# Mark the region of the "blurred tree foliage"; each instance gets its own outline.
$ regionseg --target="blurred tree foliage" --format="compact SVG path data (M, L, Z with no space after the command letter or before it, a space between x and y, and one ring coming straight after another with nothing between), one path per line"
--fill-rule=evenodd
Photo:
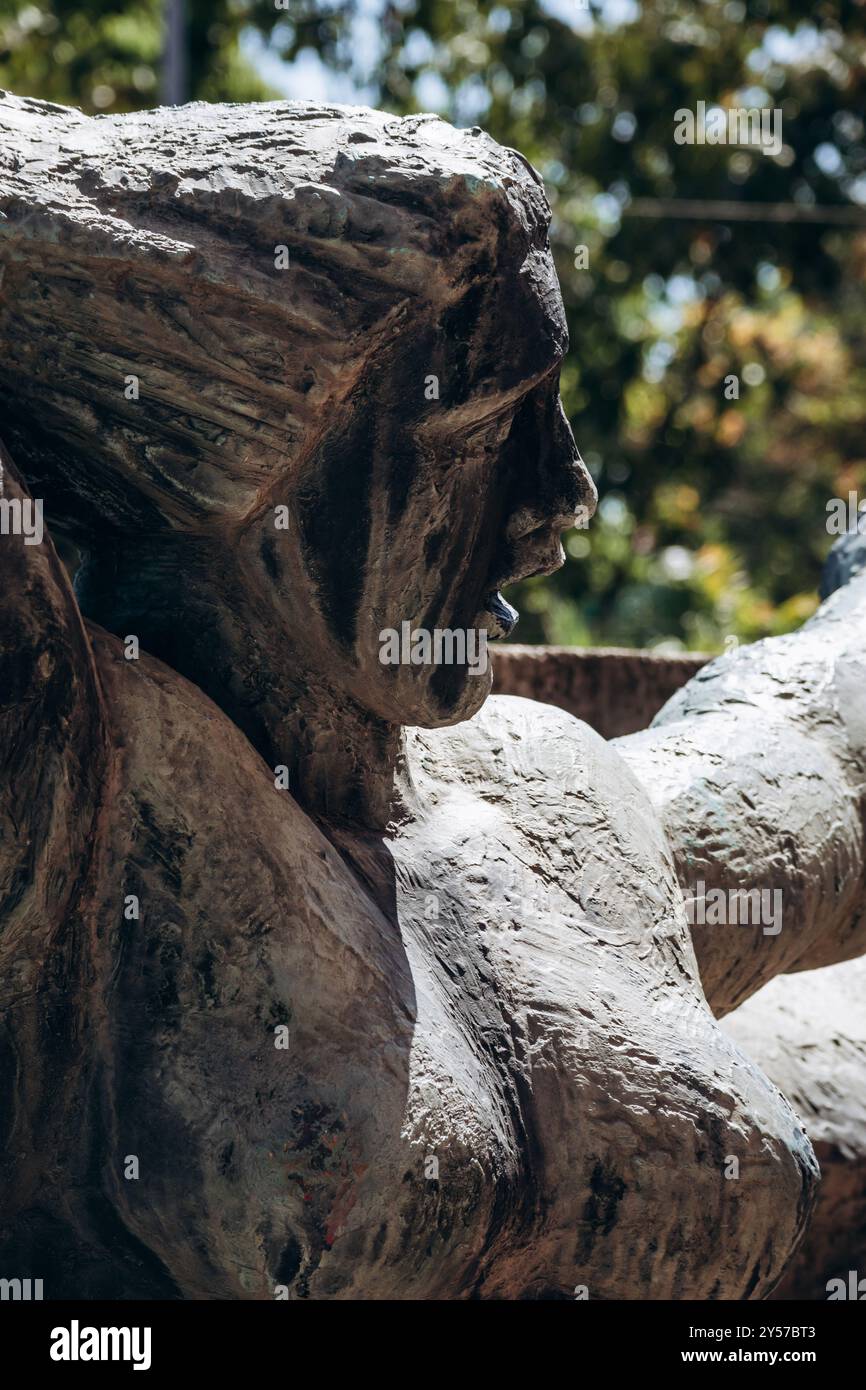
M370 99L398 112L435 109L459 124L483 124L500 142L521 149L543 173L554 210L552 236L573 343L561 378L566 409L600 492L599 515L588 530L567 537L568 564L554 577L520 586L521 640L717 648L730 633L747 640L795 627L814 608L818 569L830 543L825 524L827 499L866 489L866 230L825 220L821 208L866 209L866 7L851 0L642 0L611 0L587 10L578 0L523 0L511 5L476 0L189 0L191 95L206 100L252 100L272 95L244 53L244 36L256 31L286 61L318 54L329 70L350 74ZM0 85L101 112L156 104L162 31L161 0L0 1ZM744 147L675 144L674 113L699 103L781 109L784 144L776 156ZM673 215L681 199L787 204L817 211L820 221L740 221L714 210L692 220ZM725 380L736 374L740 399L725 399Z

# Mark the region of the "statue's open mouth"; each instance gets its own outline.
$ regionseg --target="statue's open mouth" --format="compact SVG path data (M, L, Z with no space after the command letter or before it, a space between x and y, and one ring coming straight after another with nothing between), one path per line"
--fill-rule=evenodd
M559 537L561 528L557 520L535 526L523 535L507 541L499 552L488 578L487 589L479 621L487 629L489 641L508 639L518 621L520 614L502 595L503 588L527 578L548 574L560 567L565 557Z
M489 640L495 641L507 638L511 633L516 625L519 618L519 612L506 601L498 590L494 589L487 596L484 603L483 614L486 619L485 626L487 628Z

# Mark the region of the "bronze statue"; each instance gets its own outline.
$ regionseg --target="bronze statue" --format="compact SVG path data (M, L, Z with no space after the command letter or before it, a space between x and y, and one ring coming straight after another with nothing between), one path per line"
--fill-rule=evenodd
M611 744L554 707L488 694L491 676L464 663L383 663L381 633L402 628L506 636L514 620L500 589L561 563L560 533L595 504L557 394L566 336L541 180L518 154L436 119L294 103L183 108L99 119L10 95L0 100L0 314L4 498L44 501L45 541L1 535L0 1072L5 1087L0 1255L56 1297L260 1298L761 1298L778 1280L810 1214L818 1168L800 1119L709 1012L724 1012L778 972L863 952L863 643L866 578L853 578L797 636L747 649L701 673L645 733ZM778 937L727 931L693 948L680 887L697 871L712 885L753 880L784 891L785 925ZM75 594L51 538L75 570Z

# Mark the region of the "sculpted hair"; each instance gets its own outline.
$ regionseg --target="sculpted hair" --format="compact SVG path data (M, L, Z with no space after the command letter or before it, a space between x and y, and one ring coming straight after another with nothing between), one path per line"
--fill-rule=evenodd
M108 527L206 529L210 520L240 523L267 504L274 486L313 449L318 434L343 406L355 411L372 363L415 346L428 371L438 338L483 381L485 363L473 361L472 329L494 284L525 276L546 246L549 210L538 178L520 156L503 149L479 130L458 131L431 115L398 119L366 109L287 102L244 106L194 105L121 116L96 117L7 94L0 99L0 333L5 343L0 380L7 401L3 436L52 518L84 540ZM464 372L449 373L450 405L458 404ZM525 369L520 342L514 344L514 379Z

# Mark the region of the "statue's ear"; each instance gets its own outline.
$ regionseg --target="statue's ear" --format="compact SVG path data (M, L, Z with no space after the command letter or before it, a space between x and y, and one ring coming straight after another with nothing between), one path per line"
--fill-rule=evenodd
M27 938L32 959L43 959L56 924L74 915L105 766L103 707L89 640L68 576L46 529L41 499L32 497L0 444L0 764L0 920L0 977L6 976L4 950Z

